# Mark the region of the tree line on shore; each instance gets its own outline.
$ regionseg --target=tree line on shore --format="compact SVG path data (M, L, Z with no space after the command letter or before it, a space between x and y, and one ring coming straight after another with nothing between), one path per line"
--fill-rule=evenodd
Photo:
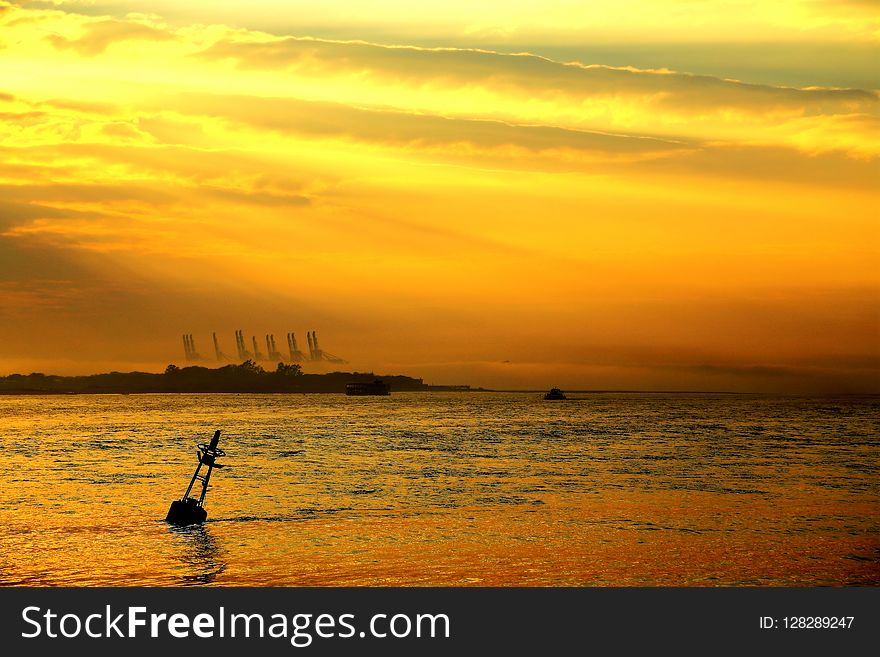
M266 370L251 359L242 363L216 368L193 366L181 367L171 364L161 373L133 372L115 372L77 376L48 375L43 373L13 374L0 378L0 393L13 394L82 393L216 392L344 392L346 384L371 382L380 377L396 391L428 390L429 386L419 379L401 375L383 376L379 377L373 373L347 372L333 372L321 374L306 374L298 364L278 363L276 370Z

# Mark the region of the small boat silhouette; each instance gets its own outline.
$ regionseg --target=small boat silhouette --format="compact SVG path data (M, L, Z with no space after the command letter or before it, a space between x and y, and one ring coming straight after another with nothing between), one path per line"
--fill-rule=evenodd
M567 399L560 388L552 388L549 392L544 395L544 400L563 400Z

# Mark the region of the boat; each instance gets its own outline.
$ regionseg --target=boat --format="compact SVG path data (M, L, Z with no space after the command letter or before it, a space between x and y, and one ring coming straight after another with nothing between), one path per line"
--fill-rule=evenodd
M356 383L350 383L346 385L346 395L351 396L386 396L390 394L390 385L378 379L372 382Z
M544 400L563 400L567 399L563 392L558 388L552 388L549 392L544 395Z

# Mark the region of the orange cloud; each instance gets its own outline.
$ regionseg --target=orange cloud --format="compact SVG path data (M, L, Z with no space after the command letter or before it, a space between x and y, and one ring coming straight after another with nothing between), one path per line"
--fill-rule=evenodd
M63 50L71 49L83 55L96 55L104 53L111 44L126 41L165 41L175 38L169 32L147 25L129 21L104 20L87 24L83 36L71 38L56 34L50 35L46 38L57 48Z
M164 24L159 18L86 16L60 10L10 9L0 15L10 47L0 53L5 72L0 119L0 291L6 320L0 323L0 365L28 360L9 345L34 342L33 363L54 359L73 369L149 363L162 368L177 351L177 334L234 330L244 321L277 332L309 321L356 367L485 385L792 390L876 390L878 291L878 98L875 90L755 84L654 68L602 65L480 48L379 45L371 32L354 40L289 37L220 25Z

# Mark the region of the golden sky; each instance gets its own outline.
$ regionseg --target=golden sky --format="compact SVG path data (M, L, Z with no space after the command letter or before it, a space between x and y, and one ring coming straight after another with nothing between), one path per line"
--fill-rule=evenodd
M423 376L428 382L539 388L880 392L880 229L877 210L880 199L880 2L689 0L442 2L204 2L57 1L0 4L0 371L79 373L116 369L158 370L182 359L181 333L194 333L200 352L210 353L210 333L217 330L225 352L234 352L233 331L241 327L248 336L317 330L324 348L351 360L349 368Z

